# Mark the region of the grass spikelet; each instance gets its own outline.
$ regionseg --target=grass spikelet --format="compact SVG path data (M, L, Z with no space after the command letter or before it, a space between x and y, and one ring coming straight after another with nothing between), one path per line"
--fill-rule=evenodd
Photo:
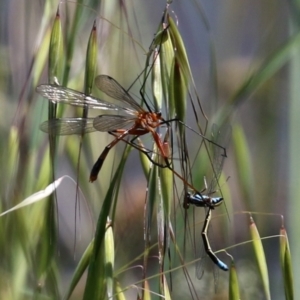
M176 53L175 55L177 58L177 62L182 70L184 81L185 79L185 84L188 85L189 81L191 78L191 72L189 64L188 58L182 38L180 33L173 19L168 15L168 23L170 26L170 36L172 41L173 47L174 48Z
M185 121L186 113L186 102L188 87L181 68L179 63L178 62L177 56L175 56L172 66L171 72L170 87L170 92L171 98L174 100L171 102L174 102L176 115L180 121L184 122ZM183 134L182 131L184 127L180 126L181 130L181 135Z
M63 36L62 31L61 20L59 12L59 10L57 10L57 12L53 25L51 33L50 43L49 48L48 75L49 83L53 83L52 84L57 82L61 83L62 82L62 78L64 67L64 53Z
M170 79L171 73L171 71L175 53L174 50L171 39L170 38L170 34L168 29L165 30L165 35L167 36L167 40L161 46L160 50L158 54L160 58L161 79L161 83L164 97L164 103L166 107L167 115L167 119L171 119L175 117L175 111L174 96L171 96L170 91L171 77Z
M113 230L112 225L110 221L108 221L105 237L105 263L107 294L108 298L109 298L113 297L114 283L114 278L113 280L114 272L114 259L115 261L114 243Z
M19 134L17 128L13 126L10 130L8 140L8 150L7 152L8 156L5 173L6 171L6 178L8 182L11 180L15 180L16 171L16 165L18 165L19 157Z
M115 294L115 299L120 300L126 300L125 293L124 295L123 290L118 281L116 281L114 282Z
M237 271L235 267L234 261L232 259L232 261L229 272L229 299L232 300L237 300L241 299L240 296L239 288L239 284L238 280Z
M147 179L150 171L151 163L148 158L148 157L144 152L140 151L139 150L139 154L141 165L142 165L143 173ZM139 138L137 140L138 144L141 149L145 149L143 144Z
M250 234L252 239L252 243L257 263L262 282L263 287L266 299L271 299L269 283L268 269L267 267L264 249L261 240L259 233L252 217L250 215Z
M280 230L280 261L282 273L284 281L284 285L286 300L290 300L294 299L294 291L292 266L292 262L289 244L287 234L285 228L282 226Z
M92 92L92 90L96 73L97 63L97 49L98 51L97 42L97 38L96 21L95 21L92 28L88 43L86 54L85 78L84 86L84 90L85 94L90 95Z
M169 300L171 300L172 299L169 288L168 283L166 279L165 275L162 275L162 278L164 290L163 291L164 299Z
M61 84L63 79L64 61L64 54L63 37L61 23L61 19L59 14L59 10L58 8L56 15L52 28L50 41L49 48L48 73L48 82L52 84ZM54 170L55 162L56 154L55 156L56 150L56 137L50 130L49 135L49 141L50 153L52 169L52 178L54 181ZM48 118L49 120L57 118L57 104L49 101L48 106Z
M141 298L137 297L137 299L151 300L151 290L148 280L145 280L144 285L143 298Z
M154 101L154 106L156 111L160 111L162 107L163 94L162 79L161 69L159 52L157 50L153 52L153 62L154 60L152 71L152 89Z

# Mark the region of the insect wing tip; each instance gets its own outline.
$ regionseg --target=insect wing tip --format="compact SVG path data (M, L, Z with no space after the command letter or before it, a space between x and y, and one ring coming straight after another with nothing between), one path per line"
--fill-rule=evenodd
M42 95L43 89L44 91L44 86L46 85L42 84L40 85L38 85L35 89L35 90L37 93Z
M39 129L45 133L49 133L49 123L50 122L46 121L44 122L39 125Z

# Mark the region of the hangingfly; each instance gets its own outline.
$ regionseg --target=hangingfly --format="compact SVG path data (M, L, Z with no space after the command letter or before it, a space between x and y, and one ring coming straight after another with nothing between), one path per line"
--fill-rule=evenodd
M214 193L215 189L218 185L218 181L222 170L225 156L220 154L220 150L218 147L214 147L213 160L213 178L210 184L207 196L199 192L192 193L188 192L185 197L185 202L188 208L189 204L196 205L194 206L207 208L207 211L203 227L201 233L205 251L214 263L221 269L225 271L228 271L228 266L218 258L211 248L208 237L208 230L211 219L212 210L223 203L223 197L211 197L210 194ZM231 130L229 126L228 128L223 131L226 137L222 137L228 141ZM219 137L220 133L217 129L214 123L213 129L214 135L215 133L214 140L215 140ZM202 275L201 276L197 265L196 270L197 277L200 279Z
M163 142L156 130L160 125L167 123L162 117L160 112L152 112L146 102L147 109L145 109L135 101L129 93L114 79L107 75L98 75L95 79L95 84L102 92L114 99L119 101L118 104L111 103L95 97L89 96L83 93L55 84L45 84L39 85L36 89L37 93L55 103L61 103L76 106L111 111L116 114L102 114L94 118L67 118L55 119L46 121L39 126L42 131L56 135L65 135L90 133L95 131L108 132L115 136L115 139L109 144L105 148L92 168L90 175L90 181L92 182L96 180L105 159L111 148L117 144L120 140L124 140L129 135L135 136L132 140L147 133L151 134L163 159L168 163L168 156L164 149Z

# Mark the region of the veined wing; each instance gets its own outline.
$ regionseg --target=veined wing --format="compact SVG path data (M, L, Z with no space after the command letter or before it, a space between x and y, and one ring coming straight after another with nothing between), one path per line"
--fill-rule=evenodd
M222 148L218 147L213 147L213 177L209 187L208 192L213 192L218 185L218 181L222 171L225 157L223 153ZM231 134L231 126L229 125L224 126L220 128L215 124L213 124L212 129L212 139L215 143L220 145L224 147L225 148L228 146Z
M65 87L53 84L42 84L37 87L36 90L37 93L53 102L61 103L81 107L87 107L91 109L96 109L117 111L124 110L129 114L134 114L134 111L114 104L98 98L90 96L75 90Z
M68 135L77 134L79 135L85 133L95 132L96 130L93 125L94 118L62 118L58 119L52 119L44 122L40 125L40 129L44 132L49 133L56 135Z
M93 125L95 129L99 131L104 132L114 131L120 129L129 129L134 123L136 119L137 118L132 118L128 116L116 115L100 115L95 118L94 119Z
M116 80L109 76L105 75L98 75L95 79L95 83L98 88L103 92L109 96L124 103L128 104L130 108L135 110L139 112L143 112L144 110L131 96Z

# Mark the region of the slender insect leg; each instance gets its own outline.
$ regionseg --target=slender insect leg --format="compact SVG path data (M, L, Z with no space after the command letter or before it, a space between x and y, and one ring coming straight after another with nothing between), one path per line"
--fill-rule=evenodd
M161 168L166 168L169 166L165 165L161 164L161 163L154 160L151 156L151 155L153 152L154 151L145 148L142 143L140 139L139 138L140 136L138 135L136 136L127 143L129 144L133 147L145 154L150 162L157 166ZM138 139L139 143L136 143L135 140Z
M145 154L151 162L159 167L160 167L164 168L168 166L163 166L151 158L150 153L153 153L153 151L149 150L144 147L142 143L139 139L140 135L137 135L130 140L129 141L124 138L122 138L122 141L126 143L139 151ZM110 134L114 136L114 137L118 137L118 135L116 133L112 132L107 132ZM140 144L135 143L135 141L137 138L140 142Z
M134 137L130 142L127 142L137 149L147 155L148 159L155 165L162 168L166 168L170 169L173 173L175 175L184 182L185 186L186 185L193 190L196 191L194 187L183 178L180 174L175 171L169 161L169 147L166 146L166 142L162 142L157 132L151 128L148 129L150 130L146 132L151 132L151 133L160 153L166 164L167 165L162 165L162 164L152 159L150 155L149 154L150 151L148 151L137 145L133 143L134 140L140 136L138 136Z
M166 152L166 148L163 144L158 134L155 130L151 129L152 130L148 130L152 133L153 138L156 143L158 148L161 153L162 156L165 161L166 165L166 167L170 169L173 173L175 175L180 179L182 180L184 184L193 190L196 191L192 184L188 183L178 172L173 169L169 161L169 157L168 156L165 152Z
M228 266L224 263L215 255L210 246L210 244L207 235L209 223L211 219L211 213L212 209L210 208L209 208L207 213L202 231L201 235L202 235L203 242L205 250L208 255L215 264L221 269L225 271L229 270L228 269Z
M163 165L159 162L155 161L151 156L151 155L149 154L154 152L143 147L141 140L139 145L134 141L138 139L139 140L140 135L137 135L128 141L124 138L122 138L122 141L133 147L146 155L150 162L159 167L164 168L170 168L170 166L164 165ZM118 135L114 132L107 132L110 134L114 136L114 137L118 137ZM166 147L164 142L163 146L165 149L166 154L168 150Z
M94 182L97 178L98 174L100 171L102 167L104 161L112 147L113 147L121 140L128 135L128 130L124 131L122 131L122 133L113 140L110 144L106 146L100 155L98 159L94 165L91 171L90 176L90 182Z
M177 172L173 168L169 161L169 150L166 146L164 141L163 143L157 132L153 128L149 127L144 131L136 131L136 132L132 129L128 129L125 133L123 129L116 131L122 135L117 136L115 140L110 144L106 147L98 159L96 163L95 163L91 172L90 179L91 182L95 181L100 170L102 166L103 162L109 151L120 139L126 142L124 139L128 134L136 134L136 136L128 143L140 151L146 154L148 158L153 164L163 168L168 167L173 173L173 174L183 181L183 183L194 191L196 191L194 187L189 183ZM149 132L151 133L159 151L166 164L164 167L162 164L156 161L152 160L151 156L150 156L148 151L139 146L134 144L133 141L140 136ZM109 133L116 136L114 131Z
M131 139L128 143L128 144L145 154L152 163L154 163L149 154L149 153L153 153L153 151L146 149L143 144L141 140L139 139L140 137L141 136L137 135ZM138 140L138 143L137 143L134 141Z
M139 150L146 154L148 158L153 164L163 168L169 168L173 173L175 175L180 179L182 180L184 184L193 190L196 191L194 187L189 183L177 172L172 168L172 166L169 161L169 147L166 147L166 142L162 142L158 134L153 128L149 127L145 130L145 134L146 133L150 132L151 133L154 140L160 153L166 164L165 166L153 160L152 159L147 151L143 150L140 146ZM138 137L134 137L131 142L132 142ZM130 133L134 133L131 129ZM137 148L136 146L133 147Z
M172 122L176 122L182 125L193 132L194 133L200 136L205 140L210 143L223 150L223 154L221 154L222 156L227 157L227 155L226 148L214 141L208 138L204 135L198 132L197 132L192 128L180 120L176 118L172 119L163 121L160 125L165 124L171 123Z
M154 161L150 154L154 152L153 151L146 149L139 138L142 135L137 135L131 139L128 143L132 146L140 151L145 154L148 158L153 164L161 168L170 168L170 163L167 165L165 165L160 162ZM161 143L161 149L159 146L158 149L165 162L166 157L170 158L170 148L168 143L166 140L166 136L164 142ZM137 138L139 142L138 144L134 142ZM161 141L159 137L158 137L160 141ZM155 143L157 144L156 140ZM150 131L151 133L153 132L151 131Z

